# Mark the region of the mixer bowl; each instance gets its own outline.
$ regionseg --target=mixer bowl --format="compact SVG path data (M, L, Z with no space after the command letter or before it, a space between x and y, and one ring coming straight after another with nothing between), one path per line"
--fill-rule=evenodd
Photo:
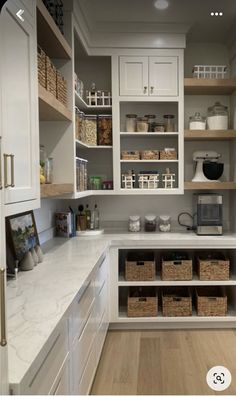
M217 180L222 176L224 169L224 164L215 162L205 161L203 164L203 172L206 178L210 180Z

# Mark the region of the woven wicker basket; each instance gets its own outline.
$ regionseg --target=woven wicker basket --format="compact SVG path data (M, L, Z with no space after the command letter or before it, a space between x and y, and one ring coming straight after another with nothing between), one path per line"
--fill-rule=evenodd
M141 152L141 159L144 160L158 160L159 158L159 151L157 150L145 150Z
M137 288L129 291L127 313L128 317L153 317L157 316L158 310L158 297L155 288L143 287L145 288Z
M160 153L160 160L177 160L177 154L176 150L161 150Z
M202 256L197 257L199 279L202 280L229 280L230 263L229 259L227 259L221 254L217 253L215 254L211 254L207 256Z
M140 159L140 155L139 151L122 151L121 155L121 159L124 160L138 160Z
M150 281L155 280L155 263L154 254L149 252L148 253L136 252L134 253L129 253L126 260L125 265L125 277L126 281Z
M184 259L173 260L171 256L164 256L166 257L162 257L162 280L191 280L192 278L192 260L188 258Z
M56 84L57 76L57 72L55 67L48 56L46 56L46 89L50 92L56 97L56 93L57 83Z
M45 88L46 88L46 55L45 53L39 45L38 48L38 52L37 56L38 60L38 81L41 86Z
M58 100L66 106L67 106L67 85L66 81L63 77L59 71L57 71L56 77L56 96Z
M197 312L198 316L227 316L227 297L224 290L219 287L200 287L196 289L197 307Z
M165 288L162 292L162 302L163 316L169 316L167 317L178 316L191 316L192 314L192 298L191 296L188 288Z

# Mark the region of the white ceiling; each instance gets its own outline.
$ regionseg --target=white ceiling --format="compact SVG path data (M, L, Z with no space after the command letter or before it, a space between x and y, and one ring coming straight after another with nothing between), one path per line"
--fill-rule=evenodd
M154 0L77 0L89 28L93 33L98 32L183 32L187 32L187 40L193 42L203 42L201 41L224 43L229 40L233 34L235 37L236 25L236 0L169 0L169 5L168 9L161 11L153 7ZM224 17L210 17L210 11L223 11Z

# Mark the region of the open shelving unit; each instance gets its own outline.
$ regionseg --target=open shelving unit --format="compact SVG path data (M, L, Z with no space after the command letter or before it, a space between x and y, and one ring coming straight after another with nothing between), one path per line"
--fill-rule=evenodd
M106 145L97 145L95 146L89 145L80 141L81 140L76 140L76 144L80 147L82 148L93 149L112 149L113 147L114 146Z
M38 86L39 104L39 120L42 121L67 121L72 122L72 112L59 101L57 100L53 94L49 92L43 87L39 84Z

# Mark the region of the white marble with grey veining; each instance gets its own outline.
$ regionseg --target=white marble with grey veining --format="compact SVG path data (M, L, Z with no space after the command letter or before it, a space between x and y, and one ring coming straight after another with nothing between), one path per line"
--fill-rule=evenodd
M17 281L9 281L7 289L8 342L9 362L9 384L20 384L23 378L51 334L83 285L102 255L108 247L141 247L206 248L231 248L236 248L236 234L230 234L219 237L199 237L192 233L140 233L136 234L130 233L118 233L114 232L97 237L75 238L67 240L61 238L55 239L54 245L44 258L44 262L35 267L33 271L21 272Z

